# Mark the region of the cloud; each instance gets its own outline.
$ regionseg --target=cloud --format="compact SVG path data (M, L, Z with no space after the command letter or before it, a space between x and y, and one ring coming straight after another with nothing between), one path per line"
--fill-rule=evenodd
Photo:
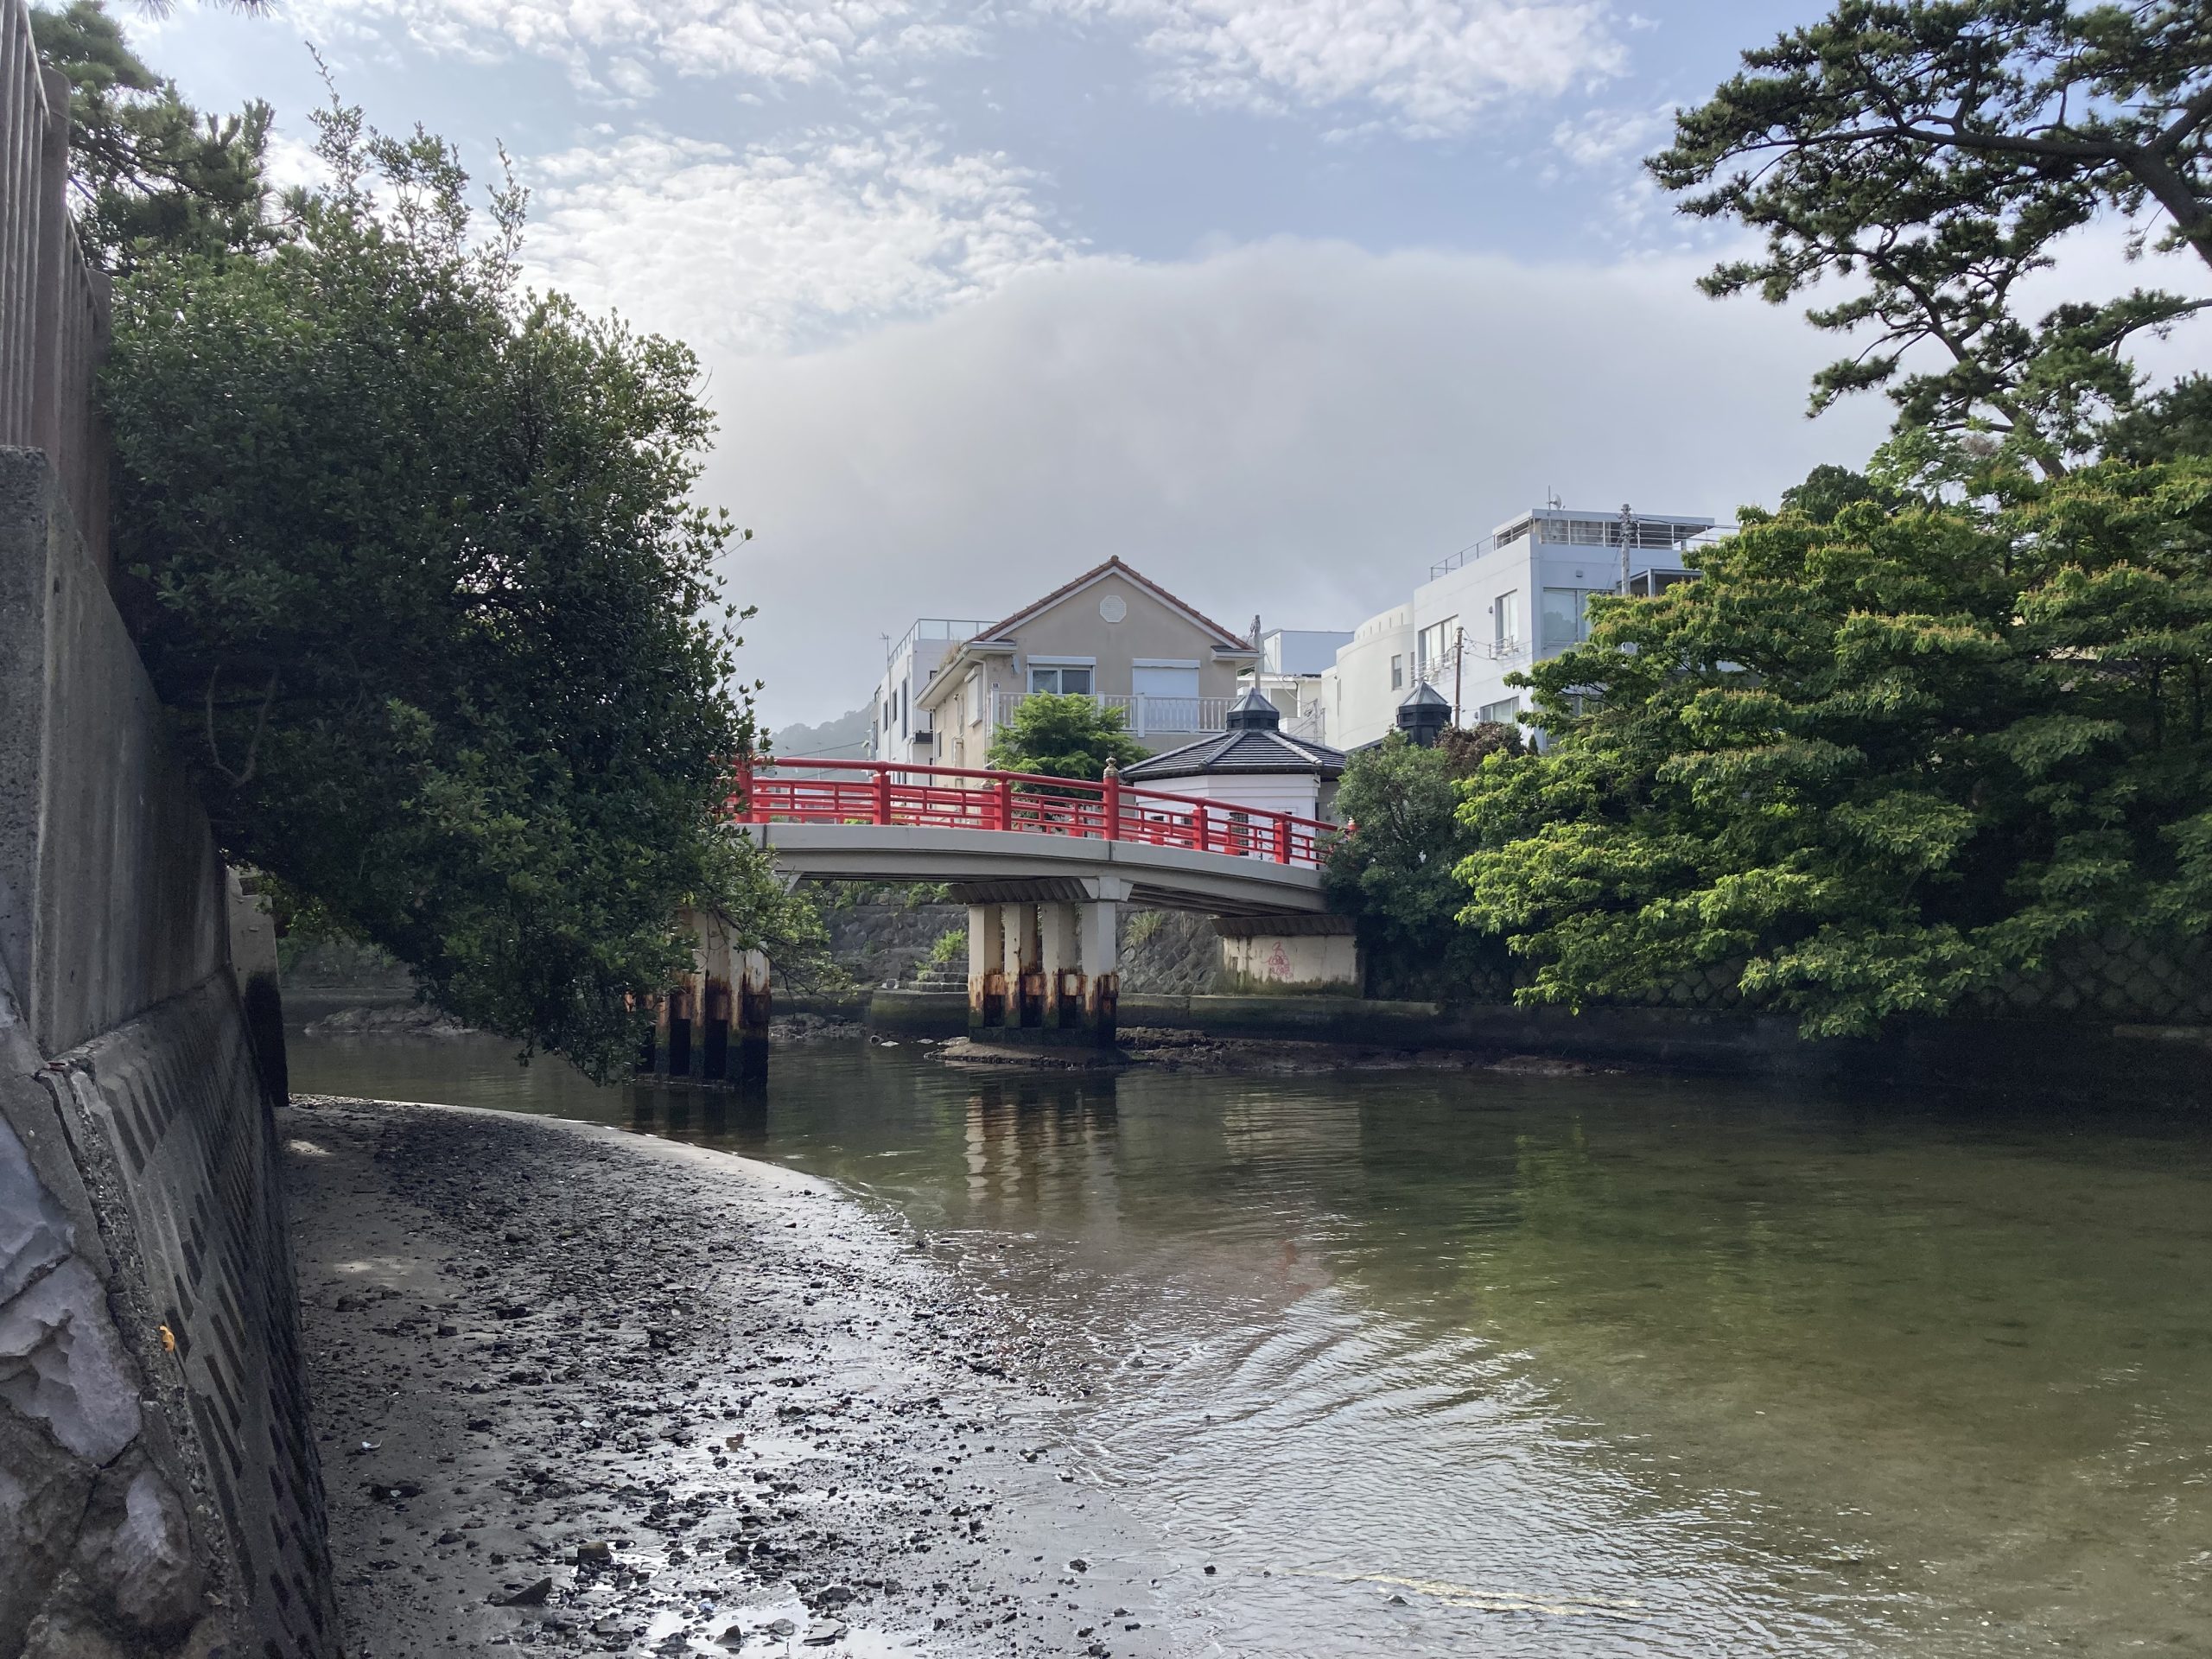
M777 144L736 151L718 144L643 134L543 158L531 168L537 198L529 252L534 276L594 308L613 308L646 327L736 353L816 346L884 321L931 315L995 290L1020 272L1062 262L1076 252L1031 193L1036 176L995 153L950 153L920 133L864 133L842 130L810 132Z
M1649 110L1597 109L1577 120L1560 122L1553 134L1553 148L1574 166L1586 169L1612 168L1636 162L1661 147L1670 137L1678 105L1669 102Z
M1542 99L1624 71L1626 53L1611 29L1609 8L1595 0L1035 0L1040 10L1080 17L1118 21L1138 28L1142 49L1166 61L1158 83L1166 94L1192 104L1264 111L1364 106L1404 136L1433 137L1465 131L1482 109L1503 99Z
M723 429L703 489L759 535L733 564L734 591L760 606L742 667L766 680L771 720L816 720L859 704L873 678L876 635L899 632L917 616L998 615L1116 552L1215 616L1344 629L1409 594L1432 562L1556 490L1572 504L1726 515L1746 500L1770 503L1819 460L1861 462L1887 422L1886 408L1864 399L1815 423L1802 418L1807 377L1828 345L1780 309L1707 301L1692 285L1700 262L1671 257L1597 269L1442 253L1370 254L1341 244L1281 239L1172 265L1077 260L1020 274L968 306L805 356L725 357L713 365Z
M865 60L941 56L975 49L973 29L941 18L939 0L298 0L296 12L311 28L350 39L398 35L434 53L490 63L522 52L564 63L579 85L632 99L652 94L651 60L688 76L734 76L798 85L835 80Z

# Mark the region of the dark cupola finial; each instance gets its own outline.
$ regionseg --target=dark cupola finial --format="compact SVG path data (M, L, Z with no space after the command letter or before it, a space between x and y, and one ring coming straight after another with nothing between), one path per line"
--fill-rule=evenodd
M1230 731L1278 730L1281 720L1280 709L1255 685L1235 701L1225 714L1225 728Z
M1396 711L1395 724L1416 747L1433 747L1452 721L1452 705L1433 686L1423 681L1401 702Z

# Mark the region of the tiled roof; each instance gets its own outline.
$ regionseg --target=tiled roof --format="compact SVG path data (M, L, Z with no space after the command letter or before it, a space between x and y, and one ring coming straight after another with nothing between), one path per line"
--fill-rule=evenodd
M1213 734L1189 745L1155 754L1121 770L1123 781L1141 785L1158 780L1211 773L1307 773L1328 781L1342 775L1345 755L1332 747L1287 736L1274 730L1247 729Z
M1115 556L973 637L976 642L988 642L1032 615L1048 607L1107 573L1117 573L1213 632L1222 647L1252 651L1252 643L1236 634L1140 573Z

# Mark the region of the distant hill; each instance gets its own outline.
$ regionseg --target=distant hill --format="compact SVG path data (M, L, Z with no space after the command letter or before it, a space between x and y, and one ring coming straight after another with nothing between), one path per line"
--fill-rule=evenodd
M773 752L779 756L867 759L869 745L870 710L865 706L818 725L793 724L773 729L770 735Z

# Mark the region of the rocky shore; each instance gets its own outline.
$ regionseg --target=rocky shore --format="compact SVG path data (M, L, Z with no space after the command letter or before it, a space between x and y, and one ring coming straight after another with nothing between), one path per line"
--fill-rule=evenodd
M928 1242L820 1182L769 1166L598 1126L494 1113L304 1096L283 1116L291 1210L340 1599L352 1659L413 1659L509 1649L630 1654L1151 1654L1166 1652L1166 1608L1217 1587L1198 1561L1163 1580L1116 1569L1141 1552L1132 1526L1067 1453L1062 1404L1024 1371L1018 1338L965 1297Z

